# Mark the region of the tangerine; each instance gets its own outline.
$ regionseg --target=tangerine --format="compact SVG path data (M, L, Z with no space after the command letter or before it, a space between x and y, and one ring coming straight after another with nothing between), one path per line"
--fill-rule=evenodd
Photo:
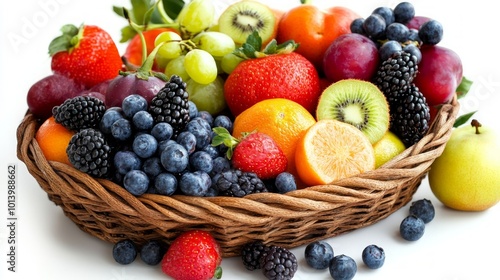
M282 43L288 40L293 40L300 45L295 52L301 54L313 63L318 70L322 70L322 63L324 54L332 42L339 36L350 32L350 25L352 21L360 16L349 8L338 6L323 10L311 4L304 4L295 7L284 13L281 17L278 27L277 39L278 43Z
M56 122L54 117L52 116L45 120L39 128L35 135L35 138L39 145L41 150L45 157L49 161L55 161L71 165L67 154L66 149L71 139L75 132L69 130L61 124Z
M258 102L244 111L236 117L233 126L233 136L238 138L245 132L259 131L268 135L273 138L279 147L287 157L287 171L296 176L297 179L297 174L295 164L295 151L298 141L309 127L313 125L316 121L312 114L301 105L288 99L280 98L273 98Z
M310 186L328 184L340 179L357 175L375 168L375 158L373 146L367 137L358 129L352 125L339 121L331 119L325 119L317 122L307 130L297 144L296 149L295 160L298 173L301 180Z

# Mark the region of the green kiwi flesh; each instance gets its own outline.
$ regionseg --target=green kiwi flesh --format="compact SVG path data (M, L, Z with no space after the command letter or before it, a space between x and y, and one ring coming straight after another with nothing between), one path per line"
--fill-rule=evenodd
M228 35L234 40L236 44L243 44L251 33L256 30L264 43L273 37L276 19L271 9L263 4L249 0L242 0L231 5L220 15L218 23L219 27L219 31Z
M373 84L367 81L352 79L346 79L335 82L324 90L319 99L316 113L316 117L318 121L322 119L335 119L353 125L362 131L368 138L372 144L380 140L389 129L389 106L383 93Z

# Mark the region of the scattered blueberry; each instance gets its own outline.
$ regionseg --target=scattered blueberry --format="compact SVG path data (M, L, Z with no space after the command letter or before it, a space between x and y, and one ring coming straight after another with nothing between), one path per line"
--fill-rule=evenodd
M425 224L423 220L413 215L409 215L404 219L403 220L400 225L400 233L403 238L404 239L408 241L415 241L419 239L423 236L425 229Z
M112 251L112 254L114 259L117 263L125 265L128 264L132 263L135 259L137 255L137 249L134 243L130 240L123 240L114 244Z
M439 43L442 39L443 35L443 26L438 21L434 20L430 20L421 25L418 35L421 40L422 40L423 44L431 45L435 45Z
M182 175L179 181L179 188L181 192L187 195L196 196L205 196L212 183L210 177L207 173L200 171L195 171L193 172L187 172Z
M211 138L212 133L211 126L208 121L203 118L199 117L197 117L188 122L185 128L185 130L191 133L195 136L196 140L196 149L200 149L207 145L211 142Z
M435 215L435 211L434 206L433 206L431 201L427 199L422 199L412 202L412 203L409 209L410 214L418 217L424 221L424 223L428 223L434 219Z
M123 185L125 189L126 189L132 194L136 196L139 196L143 194L148 190L149 184L149 179L146 173L141 170L132 170L125 174L124 178L123 179Z
M168 196L172 195L176 192L178 184L177 178L172 174L167 172L163 172L156 176L155 179L153 189L155 193Z
M380 247L375 245L369 245L363 250L362 255L362 259L366 266L371 269L377 269L383 266L383 265L385 261L385 254L384 249Z
M180 173L184 171L188 167L189 161L189 156L187 150L181 145L177 143L173 143L166 146L162 152L160 158L162 164L166 171L173 173Z
M192 154L196 149L196 144L197 146L196 140L196 136L192 133L187 131L183 131L181 132L180 132L176 139L176 142L184 147L188 153L188 154Z
M279 193L283 194L297 189L297 187L296 182L294 177L291 173L285 172L281 172L283 173L278 174L274 182L276 191Z
M102 117L100 122L99 127L102 132L106 134L111 134L111 128L114 122L119 119L124 118L122 114L122 111L120 107L113 107L108 109L107 109Z
M332 278L336 280L348 280L353 279L357 271L357 265L355 261L351 257L341 254L343 255L338 255L334 257L330 263L329 267L329 271Z
M158 156L154 156L144 160L142 167L142 169L150 178L154 178L158 175L164 171L162 170L164 170L159 157Z
M323 269L327 269L334 256L334 251L330 244L324 241L316 241L307 245L305 249L305 259L308 265L313 268L321 270Z
M151 240L142 246L140 253L140 257L143 262L149 265L156 265L160 263L166 251L166 246L162 243L159 241L155 240Z
M158 143L157 140L150 134L144 133L135 137L132 144L133 151L140 157L144 159L153 156L156 152L158 147Z

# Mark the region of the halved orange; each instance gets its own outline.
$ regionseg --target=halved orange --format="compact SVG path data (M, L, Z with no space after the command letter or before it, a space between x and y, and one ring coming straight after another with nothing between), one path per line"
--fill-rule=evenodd
M317 122L309 128L299 141L296 148L295 159L297 169L300 179L310 186L329 184L339 179L354 176L364 172L375 169L375 160L374 149L368 138L358 129L352 125L339 121L331 119L325 119Z

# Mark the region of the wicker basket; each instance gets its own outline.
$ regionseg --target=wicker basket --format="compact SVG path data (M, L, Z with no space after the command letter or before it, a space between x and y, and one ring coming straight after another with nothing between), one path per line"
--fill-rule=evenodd
M47 194L49 199L61 207L66 215L82 230L100 239L114 243L127 237L141 245L148 240L160 238L169 242L181 232L190 229L204 229L210 231L220 243L225 257L239 255L243 244L256 239L269 243L291 248L351 231L374 223L388 216L409 202L433 162L442 152L450 136L459 107L456 97L451 103L443 106L438 113L428 133L423 139L377 170L338 181L333 185L323 185L295 191L285 195L273 193L262 193L249 195L243 198L225 197L193 197L180 195L168 196L148 194L136 198L120 186L107 180L93 178L65 164L46 161L34 137L39 124L28 111L17 131L17 155Z

